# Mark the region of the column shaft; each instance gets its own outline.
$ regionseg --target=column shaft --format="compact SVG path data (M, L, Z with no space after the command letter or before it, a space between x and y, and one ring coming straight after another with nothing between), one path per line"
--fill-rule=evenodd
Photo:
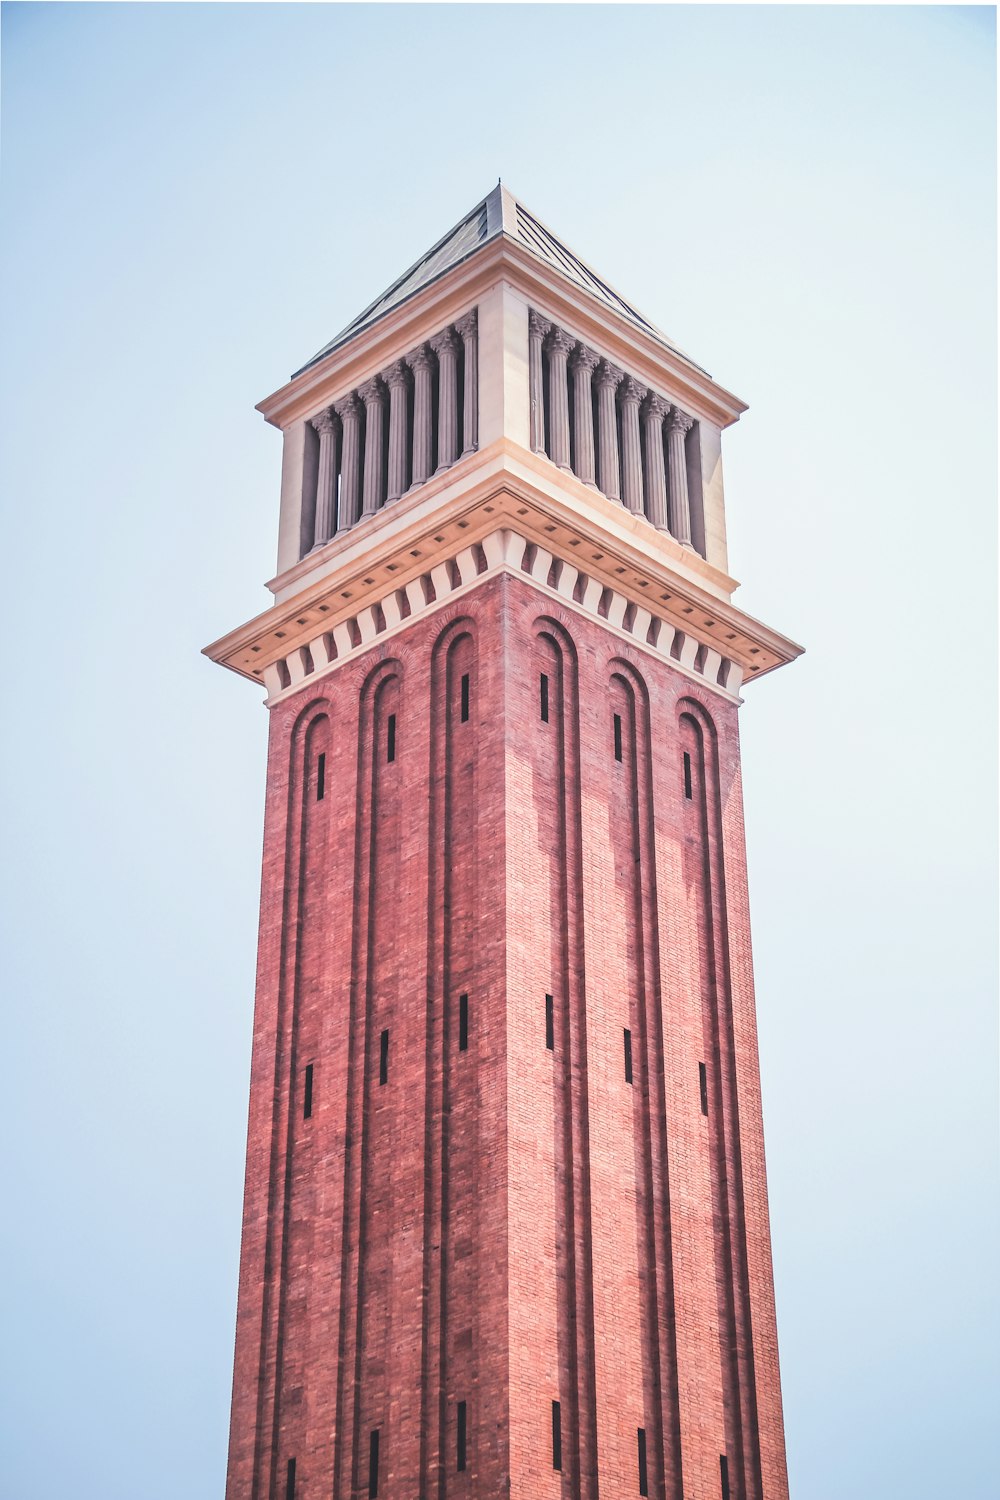
M593 372L599 362L599 357L581 345L571 357L570 366L573 376L573 408L574 422L573 445L573 468L578 477L587 484L595 485L596 481L592 386Z
M439 373L438 406L438 473L455 463L458 456L457 360L458 340L452 328L448 328L431 340L431 346L438 357Z
M667 420L668 438L667 442L670 530L676 540L688 547L693 547L692 541L685 444L685 435L694 423L692 418L675 407Z
M341 484L340 509L340 529L348 529L358 521L361 495L360 432L361 406L356 393L351 393L336 403L334 409L340 418L342 426Z
M477 309L473 308L455 323L455 329L463 340L464 350L463 428L463 456L478 450L478 416L479 412L478 369L478 328Z
M530 410L530 443L532 450L538 453L545 453L544 395L542 349L543 341L552 328L551 323L532 310L529 310L529 388Z
M599 445L598 460L599 468L598 487L611 499L621 499L615 393L623 377L623 372L604 360L597 371L598 399L598 437Z
M408 371L405 363L400 359L382 376L390 391L388 475L387 502L397 499L405 492L408 484L409 435L408 430Z
M644 447L646 464L646 513L651 523L660 529L668 528L666 477L664 459L663 422L670 406L654 393L650 393L642 409Z
M549 365L549 458L561 468L570 468L570 440L567 365L568 357L575 344L573 337L561 329L553 328L548 341Z
M433 463L432 356L427 346L423 345L406 358L413 373L414 385L413 448L412 455L412 488L423 483L431 476Z
M645 394L645 388L641 386L630 376L626 376L622 386L622 497L627 508L635 514L643 514L643 494L639 423L639 406Z
M362 515L367 516L375 513L383 502L385 482L383 444L384 422L384 388L376 376L360 388L358 393L365 405L365 436L363 502Z
M319 437L319 449L315 514L314 518L313 547L319 547L329 540L336 530L336 475L337 421L332 412L328 409L322 411L310 420Z

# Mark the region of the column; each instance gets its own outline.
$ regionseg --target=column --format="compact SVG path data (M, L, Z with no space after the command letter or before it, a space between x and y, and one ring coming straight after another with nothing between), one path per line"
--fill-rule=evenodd
M463 442L462 457L478 450L478 328L477 309L473 308L455 323L455 329L462 339L464 348Z
M670 531L678 542L693 550L691 534L690 512L685 445L685 435L693 425L694 419L675 407L667 420L667 452L668 462Z
M549 336L547 345L549 356L549 388L548 392L549 414L549 456L552 462L565 469L570 468L570 442L567 367L568 356L575 346L576 340L562 329L553 328Z
M407 489L409 448L408 437L408 369L404 360L398 360L381 376L389 390L389 439L387 503L399 498Z
M583 482L593 486L596 481L592 391L592 377L600 357L582 345L575 350L569 361L573 377L574 442L573 470Z
M663 421L670 409L668 404L657 394L650 392L642 409L643 436L646 466L647 500L647 517L656 528L667 530L668 525L666 479L664 458Z
M438 462L436 472L440 472L452 465L458 456L457 389L457 360L458 340L453 329L449 328L431 338L430 344L438 358L439 374L438 397Z
M365 443L362 517L374 514L382 504L384 484L383 430L384 426L384 387L378 377L374 377L359 388L358 394L365 406Z
M529 310L529 388L530 410L530 443L532 450L538 453L545 453L544 418L544 403L542 349L543 341L552 328L551 323L533 310Z
M414 403L412 469L411 489L423 483L431 476L433 455L433 429L432 384L433 368L432 355L428 345L422 345L407 356L407 362L413 374L414 384Z
M624 373L607 361L602 361L597 371L596 380L598 391L598 415L599 471L598 486L610 499L621 499L620 490L615 393Z
M639 406L646 393L646 388L637 383L631 376L626 376L622 384L622 494L624 503L631 512L640 516L643 512L643 482L640 443L639 418Z
M361 404L356 393L352 392L333 405L342 425L341 485L340 510L340 529L344 530L354 525L359 518L361 479L360 456L361 452L360 435Z
M314 548L322 546L330 539L336 530L336 458L338 422L332 410L324 409L310 420L319 437L319 451L313 544Z

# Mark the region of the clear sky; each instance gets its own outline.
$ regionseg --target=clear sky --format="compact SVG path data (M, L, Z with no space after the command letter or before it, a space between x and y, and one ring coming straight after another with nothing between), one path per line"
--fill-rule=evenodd
M804 659L747 689L743 737L765 1112L788 1449L794 1500L991 1500L996 1494L997 1363L995 294L994 11L985 8L467 7L8 5L3 9L3 480L6 626L2 668L7 1040L4 1085L2 1500L217 1500L223 1491L241 1206L266 729L259 691L201 658L200 647L266 606L276 544L280 438L252 409L503 177L528 206L750 407L724 444L732 566L743 606L806 645Z

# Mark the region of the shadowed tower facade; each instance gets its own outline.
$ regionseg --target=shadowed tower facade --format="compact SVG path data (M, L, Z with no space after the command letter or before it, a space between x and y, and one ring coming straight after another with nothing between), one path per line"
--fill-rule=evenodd
M726 547L720 435L746 408L650 324L501 186L258 409L283 435L278 568L270 609L208 648L209 656L266 688L270 722L259 952L228 1486L228 1500L632 1500L783 1500L787 1497L752 983L737 719L742 685L795 658L800 648L735 607Z

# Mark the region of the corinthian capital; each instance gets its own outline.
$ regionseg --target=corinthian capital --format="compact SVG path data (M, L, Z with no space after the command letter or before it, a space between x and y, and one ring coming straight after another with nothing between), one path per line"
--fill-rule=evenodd
M597 372L596 381L599 388L616 388L624 378L624 372L606 360L601 360Z
M550 352L559 353L568 356L574 348L577 341L572 335L557 327L553 327L547 341L547 347Z
M447 351L456 352L459 342L453 328L449 327L435 335L429 340L430 346L440 359Z
M320 436L330 436L336 431L336 417L331 409L323 409L309 419L312 426Z
M643 406L643 414L647 419L662 421L667 415L670 409L670 404L654 392L650 391Z
M334 410L343 423L356 418L360 412L361 406L356 392L351 392L334 403Z
M570 368L574 370L584 370L591 374L596 368L600 361L600 357L584 345L579 345L570 357Z
M406 356L406 362L412 371L432 368L432 354L428 345L423 344Z
M384 389L380 377L374 376L359 388L357 394L367 407L382 403L384 399Z
M535 311L529 309L529 331L532 336L542 339L551 331L552 326L551 322Z
M668 419L668 430L686 433L694 424L694 418L683 412L679 408L674 407Z
M401 359L393 363L387 370L382 373L381 378L390 390L405 388L408 380L408 368L406 363Z
M647 388L638 383L632 376L626 375L621 386L621 392L623 403L639 405L646 393Z
M472 308L456 322L454 326L457 333L465 340L476 334L478 321L477 308Z

